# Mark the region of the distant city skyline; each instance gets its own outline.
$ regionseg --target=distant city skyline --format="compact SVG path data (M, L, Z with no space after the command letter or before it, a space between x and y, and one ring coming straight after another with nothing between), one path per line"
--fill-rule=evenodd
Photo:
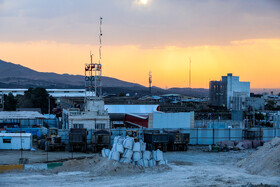
M95 0L76 1L72 0L48 1L24 0L0 0L0 59L25 66L36 71L75 74L84 75L84 64L90 61L90 50L94 55L94 59L98 61L98 47L99 17L103 16L103 46L102 51L103 75L148 86L149 82L148 71L153 71L153 86L164 88L169 87L189 87L189 56L192 60L192 88L209 88L209 80L220 80L220 77L231 73L240 77L240 81L251 81L251 89L258 88L280 88L280 82L279 70L280 66L280 2L276 0L233 0L229 1L217 0L207 0L203 1L191 0L113 0L109 1Z

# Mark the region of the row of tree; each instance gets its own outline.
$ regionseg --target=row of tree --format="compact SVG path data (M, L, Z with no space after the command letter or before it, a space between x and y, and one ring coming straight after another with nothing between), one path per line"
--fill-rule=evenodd
M17 95L16 97L11 93L7 94L9 95L4 95L4 111L15 111L17 107L18 108L40 108L43 114L45 114L49 112L49 110L52 111L52 109L56 107L56 99L49 95L45 88L42 88L38 87L36 88L30 88L26 91L25 91L23 96L21 95Z

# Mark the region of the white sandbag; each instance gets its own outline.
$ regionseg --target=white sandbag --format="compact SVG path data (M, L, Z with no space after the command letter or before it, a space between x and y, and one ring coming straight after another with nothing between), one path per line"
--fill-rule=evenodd
M120 143L118 144L123 144L123 142L125 138L120 136L116 136L114 139L114 144Z
M107 157L105 153L105 148L103 148L101 152L102 156L102 157L106 158Z
M163 160L163 152L161 150L157 149L156 151L153 151L153 158L155 161L159 161Z
M148 167L149 165L149 164L148 160L144 159L140 159L142 160L138 160L137 163L138 166Z
M108 149L105 149L105 153L106 157L109 157L110 151L112 150Z
M122 156L123 158L127 158L131 159L133 155L133 151L129 149L125 149L125 150Z
M125 148L132 150L133 148L134 142L134 138L127 136L123 142L124 149Z
M151 152L149 151L144 151L143 154L143 159L150 160L151 158Z
M142 153L140 152L133 152L133 161L137 161L141 159L142 159Z
M132 161L131 159L127 158L121 158L120 161L122 163L130 164Z
M113 146L112 151L116 151L120 153L124 153L124 148L122 144L116 143L118 144L113 144Z
M140 141L140 145L141 149L140 147L141 151L146 151L146 143L141 140Z
M133 151L136 152L140 152L141 150L141 146L140 142L136 142L135 144L134 142Z
M162 160L158 162L157 165L167 165L167 160Z
M101 152L102 153L102 157L107 158L108 157L110 153L110 149L106 149L104 147Z
M110 151L110 153L108 159L118 161L120 160L120 153L115 151Z
M150 159L152 160L149 160L148 165L149 167L153 167L156 166L156 161L154 159Z

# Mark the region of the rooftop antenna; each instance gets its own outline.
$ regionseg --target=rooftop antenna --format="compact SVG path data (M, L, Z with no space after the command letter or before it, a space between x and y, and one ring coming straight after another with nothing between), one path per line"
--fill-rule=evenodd
M152 93L152 73L153 72L149 71L149 90L150 96Z
M98 97L102 97L102 88L101 79L102 73L101 56L102 40L101 42L102 34L101 26L102 24L102 17L100 17L99 38L99 58L98 63L94 63L93 60L93 55L90 51L90 62L89 64L85 64L85 80L86 98L90 98L94 96Z
M102 41L102 28L101 30L102 23L102 19L104 18L100 17L100 21L99 34L99 65L101 63L102 53L101 55Z

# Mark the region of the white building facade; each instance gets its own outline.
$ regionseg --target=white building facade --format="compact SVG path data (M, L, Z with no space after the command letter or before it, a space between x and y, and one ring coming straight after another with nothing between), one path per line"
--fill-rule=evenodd
M234 76L230 73L226 75L228 76L222 76L222 80L220 81L210 81L209 86L209 96L210 100L209 101L211 105L216 106L225 106L230 110L245 110L246 108L246 98L250 97L250 82L240 82L238 76Z
M239 110L243 110L245 106L245 99L248 97L250 97L250 82L240 82L239 80L239 76L232 76L232 75L230 72L227 76L223 76L221 81L226 83L226 87L227 109Z
M104 101L101 99L97 97L92 97L91 99L87 99L85 108L84 112L75 111L71 111L67 117L68 123L66 127L64 127L68 129L73 128L85 128L89 130L90 129L106 129L110 128L110 119L108 113L108 111L104 109Z
M194 112L189 112L171 113L157 112L153 112L152 119L152 124L153 124L152 128L193 128L194 126Z

